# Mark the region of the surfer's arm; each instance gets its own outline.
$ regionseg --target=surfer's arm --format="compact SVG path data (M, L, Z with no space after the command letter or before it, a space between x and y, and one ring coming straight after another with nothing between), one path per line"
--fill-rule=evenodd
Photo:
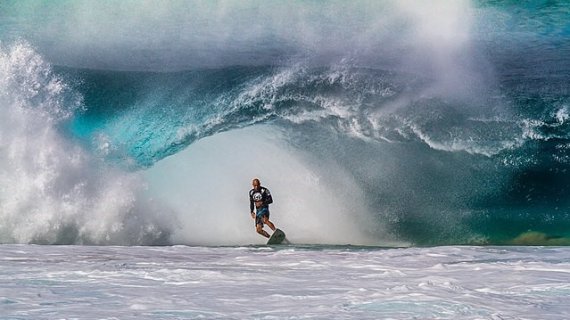
M252 197L250 193L249 200L250 198L250 212L253 213L254 211L254 202Z

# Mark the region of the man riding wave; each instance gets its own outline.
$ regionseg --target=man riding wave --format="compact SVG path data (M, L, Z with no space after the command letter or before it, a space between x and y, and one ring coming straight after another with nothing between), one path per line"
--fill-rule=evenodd
M252 180L253 189L249 190L250 208L251 216L255 221L256 232L268 238L271 236L263 229L265 223L274 231L276 230L275 226L269 219L270 212L269 211L269 204L273 203L273 199L269 190L260 184L260 180L256 178Z

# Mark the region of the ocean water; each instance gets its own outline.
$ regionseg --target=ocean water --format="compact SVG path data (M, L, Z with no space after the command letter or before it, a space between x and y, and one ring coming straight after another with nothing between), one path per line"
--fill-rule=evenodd
M251 232L246 194L254 176L273 191L275 219L298 243L396 246L407 245L569 245L570 51L568 7L563 1L520 3L505 1L358 1L348 4L341 1L316 2L212 1L143 1L3 1L0 12L0 79L2 116L0 126L0 243L148 245L243 245L263 243Z
M0 319L286 319L567 319L570 315L568 304L570 263L570 250L564 247L480 247L460 246L421 248L380 248L337 246L307 246L189 247L185 246L153 247L1 245L0 250Z
M565 304L570 228L570 6L564 1L419 0L351 1L261 1L7 0L0 2L0 292L0 317L12 319L65 318L379 318L566 319L569 311ZM272 221L286 233L293 246L264 247L265 239L255 233L246 195L255 176L273 193Z

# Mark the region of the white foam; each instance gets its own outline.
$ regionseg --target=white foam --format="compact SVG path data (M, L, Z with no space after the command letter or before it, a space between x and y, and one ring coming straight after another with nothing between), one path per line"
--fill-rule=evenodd
M70 246L22 246L0 245L0 305L2 316L29 319L43 318L46 314L53 318L213 318L220 319L265 318L299 318L314 317L330 319L411 319L566 319L570 317L567 301L570 290L568 279L570 252L569 248L521 247L446 247L395 249L365 249L310 247L284 249L220 247L110 247ZM261 296L264 303L255 303Z
M564 106L558 109L555 115L555 117L560 124L564 124L570 117L569 111L567 106L565 104Z
M451 152L456 152L460 151L475 155L482 155L487 157L491 157L498 154L503 151L513 149L519 147L524 143L524 139L506 139L502 141L495 141L492 143L484 139L476 139L473 137L468 137L464 138L460 137L449 137L445 140L438 140L431 137L425 133L417 126L413 124L409 124L409 128L417 137L431 148L435 150Z
M58 126L81 107L81 97L68 87L64 80L52 72L50 65L43 60L29 44L20 42L0 48L0 135L0 242L40 242L44 243L65 242L126 243L142 241L138 238L153 232L160 233L160 228L147 220L145 214L151 206L147 204L137 208L141 201L137 201L137 194L140 190L141 181L136 174L126 173L105 165L94 158L79 145L63 135ZM141 219L137 224L132 224L129 219Z

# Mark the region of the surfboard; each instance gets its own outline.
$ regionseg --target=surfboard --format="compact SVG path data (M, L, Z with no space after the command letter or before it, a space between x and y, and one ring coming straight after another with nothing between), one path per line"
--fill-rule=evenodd
M273 245L280 244L284 241L286 236L284 232L282 230L278 229L276 229L268 240L267 245Z

